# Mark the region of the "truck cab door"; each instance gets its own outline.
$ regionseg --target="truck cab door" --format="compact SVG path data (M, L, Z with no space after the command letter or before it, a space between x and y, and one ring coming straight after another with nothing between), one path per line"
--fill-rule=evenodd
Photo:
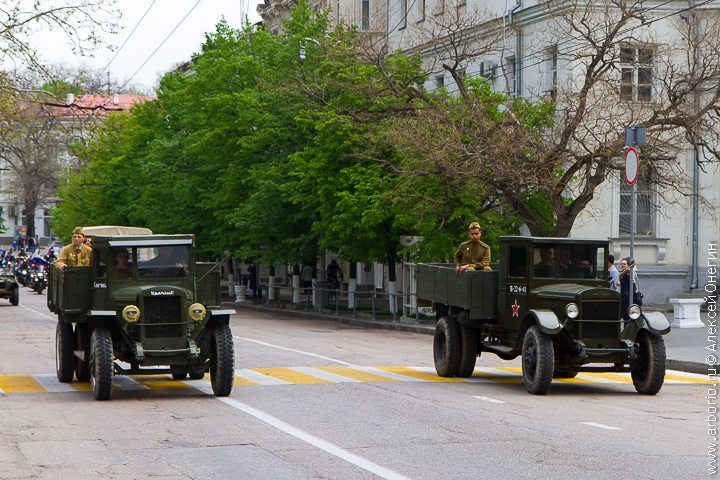
M516 332L527 309L528 284L530 263L529 254L530 249L527 244L511 244L502 244L501 255L501 269L498 287L498 317L500 328Z

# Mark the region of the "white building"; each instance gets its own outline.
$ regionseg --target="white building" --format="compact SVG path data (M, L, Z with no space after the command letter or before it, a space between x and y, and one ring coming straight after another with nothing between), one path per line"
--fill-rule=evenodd
M430 73L425 88L457 90L453 77L441 65L460 50L463 55L462 75L488 77L494 89L527 98L546 96L557 99L560 111L573 100L582 72L582 28L576 30L565 20L574 7L575 24L598 22L585 31L594 41L602 42L605 31L614 29L613 19L619 11L608 6L609 2L560 2L485 0L353 0L339 0L332 6L342 19L360 27L386 25L380 35L387 40L387 51L420 52ZM634 254L639 270L641 287L649 303L666 303L667 298L703 286L707 280L708 246L720 244L720 163L680 137L672 161L678 177L688 177L682 194L654 184L650 178L639 178L636 201L637 223L634 239ZM712 48L696 57L689 56L687 41L710 42L720 40L720 4L713 2L673 1L627 2L628 8L637 9L637 19L628 23L621 32L625 38L615 50L603 92L615 91L606 126L600 114L597 118L597 133L606 128L611 135L621 135L620 127L626 127L664 108L670 100L665 83L670 75L684 74L684 80L692 79L689 69L709 70L705 98L698 98L697 105L707 103L707 97L717 94L720 65ZM609 238L616 259L630 255L631 193L621 169L596 189L593 199L573 224L571 237ZM702 137L717 148L720 141L720 122L715 118ZM701 28L693 28L695 15L709 19ZM705 168L694 168L696 155ZM622 163L622 146L618 152L618 164ZM644 152L640 146L640 161L642 165ZM677 132L662 133L664 139ZM694 208L694 198L699 198L698 207Z

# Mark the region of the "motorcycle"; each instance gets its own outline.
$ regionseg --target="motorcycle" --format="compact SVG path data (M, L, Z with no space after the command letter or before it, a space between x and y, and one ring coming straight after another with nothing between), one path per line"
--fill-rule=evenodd
M37 293L41 295L47 287L47 273L41 270L39 270L32 273L30 282L28 286Z

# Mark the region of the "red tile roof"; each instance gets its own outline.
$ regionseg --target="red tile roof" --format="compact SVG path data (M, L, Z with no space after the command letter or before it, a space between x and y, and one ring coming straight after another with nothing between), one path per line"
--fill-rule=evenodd
M58 117L81 117L98 116L103 117L114 111L129 110L133 105L157 99L156 97L139 95L86 95L74 98L69 96L64 103L58 102L52 104L53 108L52 115Z

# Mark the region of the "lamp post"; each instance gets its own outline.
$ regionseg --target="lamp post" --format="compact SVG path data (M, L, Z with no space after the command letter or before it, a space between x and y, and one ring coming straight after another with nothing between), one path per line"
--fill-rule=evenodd
M303 62L307 59L306 50L307 42L313 43L314 44L319 47L320 43L316 40L312 38L305 37L299 44L300 49L299 52L299 57L301 62Z

